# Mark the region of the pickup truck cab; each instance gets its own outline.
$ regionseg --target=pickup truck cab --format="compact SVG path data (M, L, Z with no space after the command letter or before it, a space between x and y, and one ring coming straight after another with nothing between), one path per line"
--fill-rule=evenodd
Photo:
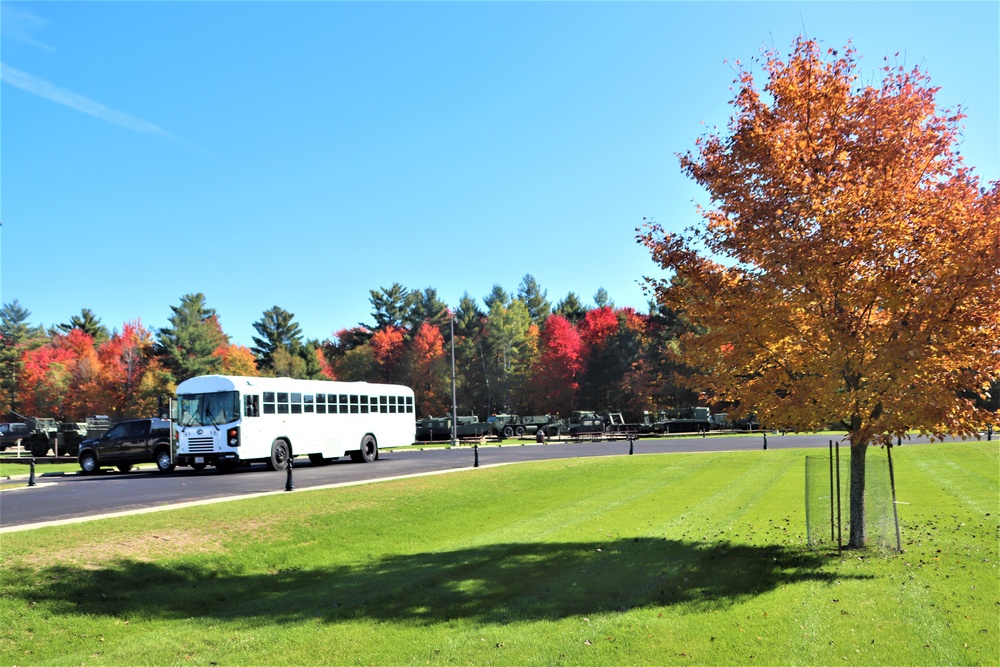
M101 467L116 467L119 471L128 472L136 463L155 462L159 471L166 472L174 468L170 434L171 425L169 421L155 418L124 421L112 427L98 438L86 440L80 443L78 459L82 471L88 474L98 472Z

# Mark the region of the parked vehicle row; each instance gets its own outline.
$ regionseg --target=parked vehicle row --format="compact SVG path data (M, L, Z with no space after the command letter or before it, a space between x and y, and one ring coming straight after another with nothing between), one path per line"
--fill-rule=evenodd
M109 428L108 416L98 415L88 416L84 422L74 422L58 421L52 418L24 417L15 412L9 414L17 420L0 424L0 451L20 446L36 457L46 456L50 451L61 455L78 456L81 442L86 439L95 437Z
M611 433L640 434L706 433L712 430L746 430L759 427L753 419L731 423L725 413L712 414L708 407L690 407L681 409L646 411L640 422L627 422L620 412L573 411L565 420L555 415L521 415L504 413L492 415L483 422L476 416L458 416L456 423L456 438L516 438L535 435L540 431L547 437L567 436L574 437ZM421 418L416 424L416 441L445 441L451 438L451 416Z

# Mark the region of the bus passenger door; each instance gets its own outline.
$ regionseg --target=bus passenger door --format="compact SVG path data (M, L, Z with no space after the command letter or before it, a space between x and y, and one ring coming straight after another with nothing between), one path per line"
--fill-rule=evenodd
M261 412L260 396L255 394L248 394L243 396L243 417L241 421L240 448L240 458L253 458L260 455L250 452L251 448L259 450L263 436L263 429L260 418ZM271 443L267 441L268 453Z

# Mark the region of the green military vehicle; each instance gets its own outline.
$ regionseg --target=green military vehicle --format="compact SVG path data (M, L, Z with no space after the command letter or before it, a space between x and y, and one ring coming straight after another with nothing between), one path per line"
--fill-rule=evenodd
M441 441L451 440L451 417L445 416L443 417L430 417L416 421L416 441L420 442ZM456 438L481 437L490 433L490 425L480 421L476 415L459 415L457 419Z
M10 413L20 421L0 424L0 451L20 445L34 457L44 457L51 451L63 455L77 457L80 443L88 437L95 437L108 429L108 416L88 416L85 422L61 422L51 418L24 417L16 413Z
M592 411L574 411L569 418L564 424L564 429L570 436L575 437L599 435L604 433L606 425L604 418Z

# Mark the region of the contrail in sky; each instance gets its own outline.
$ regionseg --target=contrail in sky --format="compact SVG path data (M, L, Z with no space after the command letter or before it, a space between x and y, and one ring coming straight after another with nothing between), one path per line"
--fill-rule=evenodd
M129 129L174 139L173 136L158 126L107 107L90 99L67 90L0 62L0 78L4 82L27 92Z

